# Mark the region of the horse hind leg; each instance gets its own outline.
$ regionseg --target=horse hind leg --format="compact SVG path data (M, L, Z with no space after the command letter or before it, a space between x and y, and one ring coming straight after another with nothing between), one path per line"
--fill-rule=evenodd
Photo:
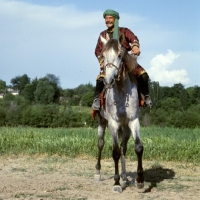
M104 140L105 130L107 125L107 121L103 118L100 116L99 115L98 124L99 124L98 127L98 149L97 162L95 168L96 168L96 172L94 176L94 180L96 181L100 181L101 180L101 176L100 172L101 168L101 155L104 145Z
M135 142L135 151L137 155L138 160L137 175L135 182L136 187L140 189L142 189L144 186L144 174L142 164L143 147L142 143L138 142Z

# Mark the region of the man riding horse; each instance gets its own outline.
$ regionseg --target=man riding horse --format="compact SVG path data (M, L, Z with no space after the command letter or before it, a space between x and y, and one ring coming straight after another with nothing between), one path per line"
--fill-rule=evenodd
M140 47L138 38L137 37L132 31L127 28L122 27L118 27L119 13L113 10L107 9L103 14L107 28L107 30L102 31L100 34L95 50L95 54L99 61L100 65L100 73L97 78L95 91L93 104L92 107L95 111L100 109L100 94L102 91L104 87L103 79L104 77L104 61L100 55L104 46L101 40L100 36L101 36L107 40L112 39L110 38L118 39L118 34L123 34L124 36L123 46L127 51L131 51L131 54L133 54L133 56L138 56L140 55L140 51L139 47ZM145 102L145 106L152 106L152 102L150 97L149 94L148 83L149 77L147 73L143 67L138 64L137 68L133 71L138 83L138 89L140 93L141 93L143 97Z

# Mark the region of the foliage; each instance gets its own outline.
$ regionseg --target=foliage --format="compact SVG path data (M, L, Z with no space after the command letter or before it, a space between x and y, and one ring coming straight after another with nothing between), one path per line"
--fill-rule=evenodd
M94 88L92 84L90 83L84 85L82 84L77 87L78 88L71 89L67 89L64 91L64 95L69 104L69 105L73 106L77 106L79 105L91 107L93 100L94 92Z
M87 109L82 109L82 107L76 108L72 108L69 106L61 106L57 104L35 104L31 105L27 99L22 96L14 96L11 94L6 94L10 97L0 101L0 126L17 126L21 125L25 126L42 127L82 127L83 125L87 127L97 126L96 124L97 122L92 120L91 113L91 108Z
M149 82L149 88L151 96L152 101L154 106L157 107L160 100L161 100L162 92L158 82Z
M17 103L15 101L11 101L9 107L8 111L7 109L6 118L6 125L13 126L17 126L20 120L20 114Z
M26 84L29 84L30 82L30 78L25 74L21 76L16 76L16 77L11 79L11 81L13 89L17 89L17 90L21 91L25 88Z
M194 86L193 88L189 88L191 89L191 94L190 92L191 96L191 101L190 99L192 105L193 104L199 104L200 102L200 87L198 86Z
M36 78L32 80L31 83L26 85L24 89L20 92L20 95L24 96L26 99L30 101L30 103L33 103L35 98L34 93L37 87L38 81L40 81Z
M28 100L31 102L35 102L34 101L35 98L34 93L36 89L37 85L31 84L32 83L28 84L27 84L21 93L22 95L23 96Z
M0 106L0 126L5 126L6 116L6 111L4 107L2 106Z
M181 110L181 105L180 101L176 98L173 98L169 97L165 99L161 102L160 107L160 109L162 109L167 112L170 113L174 111L175 110L180 110L181 112L182 108Z
M80 105L81 99L82 98L78 95L73 95L73 97L68 100L68 104L71 106L76 106Z
M59 101L60 93L60 89L57 84L59 84L56 82L59 82L58 78L56 78L52 75L48 74L48 76L40 79L38 80L34 80L31 85L28 85L23 92L24 97L30 100L31 102L34 97L34 102L38 104L38 103L43 104L47 104L56 103ZM31 96L31 92L33 92L32 94Z
M50 83L49 85L49 80L43 79L44 80L40 80L37 85L35 92L34 91L35 102L41 104L48 104L53 103L54 99L55 91L52 85Z
M0 100L0 117L1 121L0 126L5 125L11 126L24 125L39 127L79 127L86 123L88 126L97 126L97 121L93 122L91 119L91 108L93 100L94 90L94 86L90 83L86 84L82 84L73 89L62 89L60 86L60 82L59 78L52 74L48 74L40 79L36 78L32 80L25 74L21 76L17 76L11 80L13 90L14 89L20 89L19 98L7 92L2 100ZM149 89L153 104L153 108L141 108L140 117L141 125L146 127L154 125L162 127L195 128L200 126L199 114L200 98L200 86L185 88L181 83L175 84L171 87L164 86L160 86L158 82L149 81ZM0 79L0 89L5 87L5 82ZM84 106L90 110L89 112L82 111ZM80 110L73 110L74 106L78 107Z
M36 78L31 81L30 80L27 75L20 76L14 77L16 78L11 79L12 87L14 89L19 89L20 91L20 96L22 96L26 99L31 103L39 103L43 104L58 103L59 101L60 96L61 92L61 88L59 86L60 83L59 78L52 74L48 74L44 77L39 79Z
M4 93L6 89L6 82L0 79L0 93L4 92L2 93Z
M6 108L5 124L8 126L17 126L21 124L22 116L22 114L24 110L29 104L29 102L22 97L20 96L15 96L11 94L7 93L9 94L5 95L13 98L5 99L4 97L3 101L0 102L1 103L0 105L4 106L5 110Z
M4 102L8 102L14 100L15 98L15 96L14 95L10 93L6 93L3 99Z
M50 74L48 74L44 77L47 78L52 84L53 82L56 86L60 86L60 81L59 77L54 76L56 75Z
M82 106L84 106L91 107L92 105L93 100L94 96L94 92L88 92L82 96Z

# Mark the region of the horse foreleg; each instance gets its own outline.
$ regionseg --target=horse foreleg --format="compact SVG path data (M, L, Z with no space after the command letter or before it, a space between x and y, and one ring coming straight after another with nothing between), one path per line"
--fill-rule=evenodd
M121 172L122 170L121 175L122 181L121 185L122 189L125 189L127 184L126 168L126 162L125 158L124 149L121 145L120 147L121 159L121 168L122 168Z
M124 190L127 184L126 166L126 162L125 157L127 149L127 144L129 140L130 136L130 129L128 127L124 127L123 129L122 140L120 147L121 159L121 169L122 167L121 174L122 181L121 185Z
M107 123L105 119L101 117L99 117L99 119L98 124L99 122L98 129L98 148L97 163L95 167L96 169L96 175L95 173L94 178L96 181L100 181L101 179L100 171L101 169L101 155L104 145L104 139L105 131Z
M125 181L127 180L126 173L126 163L125 158L124 149L121 145L120 147L121 159L121 166L122 170L120 171L122 171L121 176L122 180Z
M129 127L131 130L132 131L135 143L135 152L137 156L138 161L137 172L137 176L135 182L136 186L141 189L142 188L144 187L144 176L142 163L143 149L143 145L140 138L140 126L138 118L135 119L135 120L130 123L129 122Z
M121 153L120 154L120 149L117 143L114 147L113 145L113 149L112 156L114 161L115 167L115 171L114 180L115 182L113 187L113 191L116 192L122 192L122 187L120 186L120 182L119 167L119 161Z
M119 166L119 160L121 155L120 150L118 143L118 135L119 127L117 123L113 121L111 122L113 123L108 124L110 132L111 132L112 138L112 148L113 146L112 155L114 161L115 167L114 181L113 192L118 192L118 193L122 192L122 188L120 184Z

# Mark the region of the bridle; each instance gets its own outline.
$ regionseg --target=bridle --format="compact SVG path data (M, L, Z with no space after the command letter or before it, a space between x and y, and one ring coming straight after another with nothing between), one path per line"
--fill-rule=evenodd
M112 68L113 67L117 69L117 73L116 77L112 83L108 85L108 83L107 85L104 80L104 83L107 88L112 88L115 82L115 80L119 81L120 79L120 77L121 71L123 67L123 63L122 61L120 65L118 68L115 64L111 63L107 63L104 67L104 73L106 76L106 68Z
M104 70L106 73L106 67L111 68L111 67L115 67L117 70L119 75L119 71L120 73L122 63L121 63L119 68L115 65L112 63L108 63L104 66Z

